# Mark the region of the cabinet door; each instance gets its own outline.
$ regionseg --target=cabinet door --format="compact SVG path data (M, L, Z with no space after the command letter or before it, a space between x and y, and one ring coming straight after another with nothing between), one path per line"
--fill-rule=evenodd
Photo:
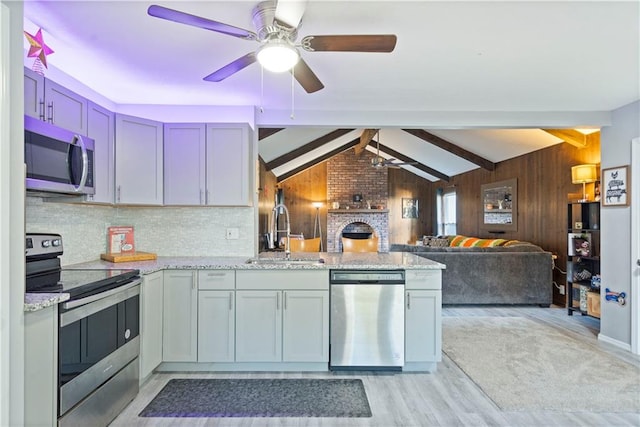
M252 175L249 130L249 126L236 124L232 125L207 124L207 141L206 156L207 172L206 176L207 198L207 205L224 206L247 206L251 204L249 187Z
M161 205L163 201L163 131L162 124L158 122L120 114L116 114L116 203L133 204Z
M169 205L199 205L204 204L205 194L205 124L164 124L164 204Z
M140 322L140 335L141 339L140 352L140 377L141 381L151 374L156 367L162 362L163 344L163 309L163 290L164 276L162 271L143 276L140 298L141 303Z
M24 70L24 114L41 120L45 120L44 95L44 76L41 75L25 67Z
M45 79L45 114L48 121L60 127L83 135L87 135L87 119L88 105L87 100L74 92L50 80Z
M197 305L198 301L195 276L196 272L187 270L180 271L176 270L166 270L164 274L163 319L163 362L195 362L197 358Z
M412 290L406 291L405 300L406 305L405 310L405 362L436 362L441 360L441 292L428 290Z
M281 310L282 302L282 291L236 291L236 362L280 362L282 357L282 318Z
M94 171L95 194L87 197L89 201L104 203L114 203L114 172L115 114L92 102L88 102L88 117L87 136L95 140Z
M34 312L26 312L24 318L24 426L57 426L58 370L58 313L57 306L50 306Z
M329 291L283 291L283 341L282 359L286 362L328 362L329 358L328 346L329 342Z
M235 358L235 322L234 291L200 291L198 298L198 362L233 362Z

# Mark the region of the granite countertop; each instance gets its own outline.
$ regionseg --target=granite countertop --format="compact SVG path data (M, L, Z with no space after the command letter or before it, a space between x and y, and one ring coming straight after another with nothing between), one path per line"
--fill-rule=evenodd
M58 304L65 301L69 300L70 296L68 293L25 293L24 310L26 312L31 312L40 310L50 306Z
M283 270L296 269L408 269L444 269L446 265L409 253L399 252L377 253L293 253L291 257L292 263L286 263L284 252L265 252L256 257L209 257L203 256L173 257L169 256L161 257L151 261L124 262L114 263L102 260L98 260L65 266L64 268L91 269L107 269L111 268L124 269L139 269L142 274L147 274L166 269L233 269L237 270L248 269L279 269ZM295 263L295 261L312 260L322 259L325 263ZM258 259L260 263L247 263L251 260Z
M189 256L185 257L175 256L158 257L157 260L113 263L102 260L97 260L64 266L65 269L138 269L144 275L167 269L196 269L253 270L257 269L280 270L302 269L309 270L344 269L403 269L408 270L445 269L445 265L410 253L402 252L376 253L295 253L291 255L292 263L286 263L284 252L261 253L258 257L223 257ZM63 293L26 293L24 311L35 311L69 300L69 294ZM325 262L296 263L296 261L316 261L321 259ZM247 263L251 260L259 260L259 263Z

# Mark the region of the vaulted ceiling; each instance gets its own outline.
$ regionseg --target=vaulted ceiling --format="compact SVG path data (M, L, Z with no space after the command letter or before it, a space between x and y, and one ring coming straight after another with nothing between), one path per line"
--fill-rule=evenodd
M259 153L280 179L351 144L357 145L365 129L382 129L373 141L379 141L381 157L410 158L422 164L406 168L428 180L443 179L572 139L565 133L549 133L540 129L598 128L609 125L611 111L640 98L640 3L636 1L347 1L313 0L306 2L298 39L308 35L345 34L395 34L398 42L393 53L321 52L302 51L302 57L324 85L324 89L308 94L287 74L270 74L254 63L220 82L203 81L203 77L259 47L256 42L148 16L147 7L156 4L253 31L252 12L258 1L45 1L29 0L24 2L25 30L33 34L41 27L47 43L55 52L47 57L52 78L60 71L87 86L113 104L115 111L126 111L132 104L141 108L161 105L255 107L254 125L260 129ZM25 39L25 65L30 66L34 58L26 58L28 43ZM265 136L268 129L284 130Z

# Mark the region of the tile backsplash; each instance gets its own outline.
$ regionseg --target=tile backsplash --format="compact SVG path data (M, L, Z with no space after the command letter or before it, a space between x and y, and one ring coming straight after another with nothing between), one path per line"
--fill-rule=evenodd
M161 256L253 256L255 251L255 222L254 209L250 207L119 207L83 204L47 202L38 197L26 197L26 208L25 227L27 232L50 232L63 235L64 252L61 262L66 265L98 259L101 253L106 252L106 235L108 226L134 225L136 250L156 253ZM239 228L239 238L234 240L225 240L226 228Z

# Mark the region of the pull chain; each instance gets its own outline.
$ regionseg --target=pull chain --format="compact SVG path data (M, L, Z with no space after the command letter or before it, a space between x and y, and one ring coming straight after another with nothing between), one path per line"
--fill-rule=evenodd
M294 108L294 89L295 77L294 75L295 71L295 67L291 69L291 112L290 119L293 120L295 119Z
M263 97L264 99L264 68L261 64L261 90L260 105L259 109L260 113L263 113L264 111L263 106L264 102Z

